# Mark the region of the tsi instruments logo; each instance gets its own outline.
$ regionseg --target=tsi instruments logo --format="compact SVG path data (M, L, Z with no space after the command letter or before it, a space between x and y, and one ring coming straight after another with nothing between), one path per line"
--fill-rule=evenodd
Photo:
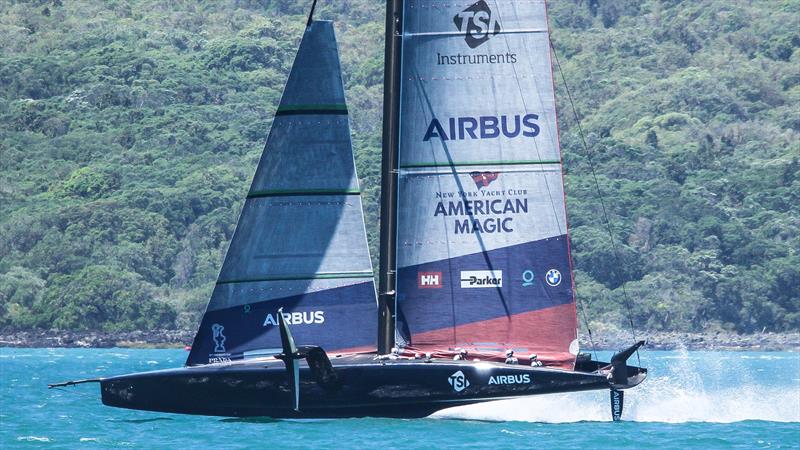
M442 288L442 272L418 272L418 288Z
M496 270L494 271L461 271L460 275L461 281L461 288L475 288L498 287L502 287L502 282L503 276L501 270Z
M501 32L501 27L497 19L493 17L492 12L487 4L484 0L480 0L454 16L453 21L459 31L465 34L465 40L468 46L473 49L483 44L491 37L496 35Z
M287 324L292 325L310 325L321 324L325 322L324 311L307 311L305 312L284 312L283 316ZM268 313L262 326L278 326L278 313L273 313Z
M489 385L506 385L523 384L527 384L531 383L530 374L522 374L518 375L503 375L491 376L489 380Z
M458 371L448 377L448 381L450 385L451 385L455 392L460 392L470 386L470 384L466 377L462 371Z

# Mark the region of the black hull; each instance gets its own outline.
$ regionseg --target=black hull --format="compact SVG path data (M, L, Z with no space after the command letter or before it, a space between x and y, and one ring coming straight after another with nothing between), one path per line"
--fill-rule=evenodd
M541 394L606 389L611 387L605 374L508 365L497 363L438 360L428 363L418 360L374 361L372 355L336 358L332 361L336 380L318 380L304 363L300 369L300 411L295 411L284 365L281 361L266 361L192 367L119 376L101 380L102 402L109 406L161 412L236 417L266 416L276 418L314 418L377 417L414 418L424 417L442 409L494 400ZM646 373L631 366L632 381L629 388L644 379Z

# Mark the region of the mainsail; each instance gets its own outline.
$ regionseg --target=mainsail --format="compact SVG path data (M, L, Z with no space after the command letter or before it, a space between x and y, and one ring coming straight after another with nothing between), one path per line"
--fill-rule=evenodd
M523 362L534 352L548 366L573 368L577 351L577 324L569 248L545 0L481 0L474 3L409 0L404 5L401 77L396 306L396 343L407 350L449 355L459 347L482 359L503 359L505 349L513 349Z
M298 345L317 345L329 352L371 351L375 349L376 301L372 267L367 244L359 186L354 163L347 110L333 25L327 21L311 21L305 31L260 161L219 276L187 361L187 366L278 353L281 347L277 313L281 306Z

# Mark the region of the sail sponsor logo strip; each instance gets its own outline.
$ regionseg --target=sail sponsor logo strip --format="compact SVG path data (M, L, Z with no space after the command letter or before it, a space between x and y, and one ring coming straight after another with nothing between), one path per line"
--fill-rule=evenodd
M527 28L505 29L500 22L499 14L493 11L485 0L479 0L453 16L451 21L455 28L449 31L438 30L433 32L406 33L407 36L424 37L463 37L465 44L471 50L466 53L444 54L437 52L437 65L512 64L516 64L518 60L516 52L510 51L499 53L476 54L475 50L493 38L499 35L539 33L545 34L549 31L545 28Z
M278 324L278 310L282 308L284 317L291 325L295 341L298 345L321 345L326 351L333 352L343 349L374 349L376 318L374 285L371 279L357 284L313 292L308 292L279 299L259 300L243 305L236 305L221 309L208 311L204 316L191 350L187 365L225 362L250 357L265 356L281 348L280 330Z
M461 288L503 288L503 270L479 270L477 271L461 271L460 274Z
M365 271L363 272L332 272L311 274L289 275L269 276L238 279L226 280L218 280L216 284L246 283L251 282L276 281L289 281L302 280L325 279L358 278L374 278L374 275L372 271Z
M425 289L432 288L437 289L442 287L442 272L418 272L418 288Z
M280 105L276 111L275 116L294 115L347 115L348 113L346 104L291 104L287 105Z
M292 325L312 325L324 323L325 319L324 315L325 311L321 310L317 310L313 311L302 311L286 312L282 314L287 324ZM267 314L262 326L278 326L278 312L273 313L275 314L269 313Z
M471 139L494 139L503 136L510 139L516 138L521 135L530 138L534 138L540 134L541 129L538 123L539 115L532 113L525 114L503 115L488 115L476 117L468 116L446 118L441 120L435 117L431 119L422 140L424 142L437 138L443 141L453 140L455 141Z
M447 195L453 193L436 193L436 197L441 199L436 205L433 216L454 217L454 234L483 233L513 233L513 216L527 214L529 209L527 190L514 190L508 189L507 195L517 197L501 199L489 197L484 199L461 195L455 197ZM479 192L500 176L500 172L484 172L476 171L469 174Z

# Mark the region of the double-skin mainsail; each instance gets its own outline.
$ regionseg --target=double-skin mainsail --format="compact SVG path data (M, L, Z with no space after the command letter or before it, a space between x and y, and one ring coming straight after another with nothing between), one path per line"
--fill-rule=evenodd
M186 365L204 364L280 353L281 344L277 313L280 307L298 343L319 345L329 352L375 351L376 301L372 267L367 244L359 185L353 157L348 116L333 25L328 21L311 21L305 31L260 161L207 309L193 343Z
M410 352L430 352L440 356L452 355L459 347L468 350L472 357L493 360L505 358L505 350L512 349L523 363L534 352L545 365L573 369L577 350L577 322L569 247L545 0L499 0L470 3L407 0L403 8L399 139L399 177L397 221L396 343Z

